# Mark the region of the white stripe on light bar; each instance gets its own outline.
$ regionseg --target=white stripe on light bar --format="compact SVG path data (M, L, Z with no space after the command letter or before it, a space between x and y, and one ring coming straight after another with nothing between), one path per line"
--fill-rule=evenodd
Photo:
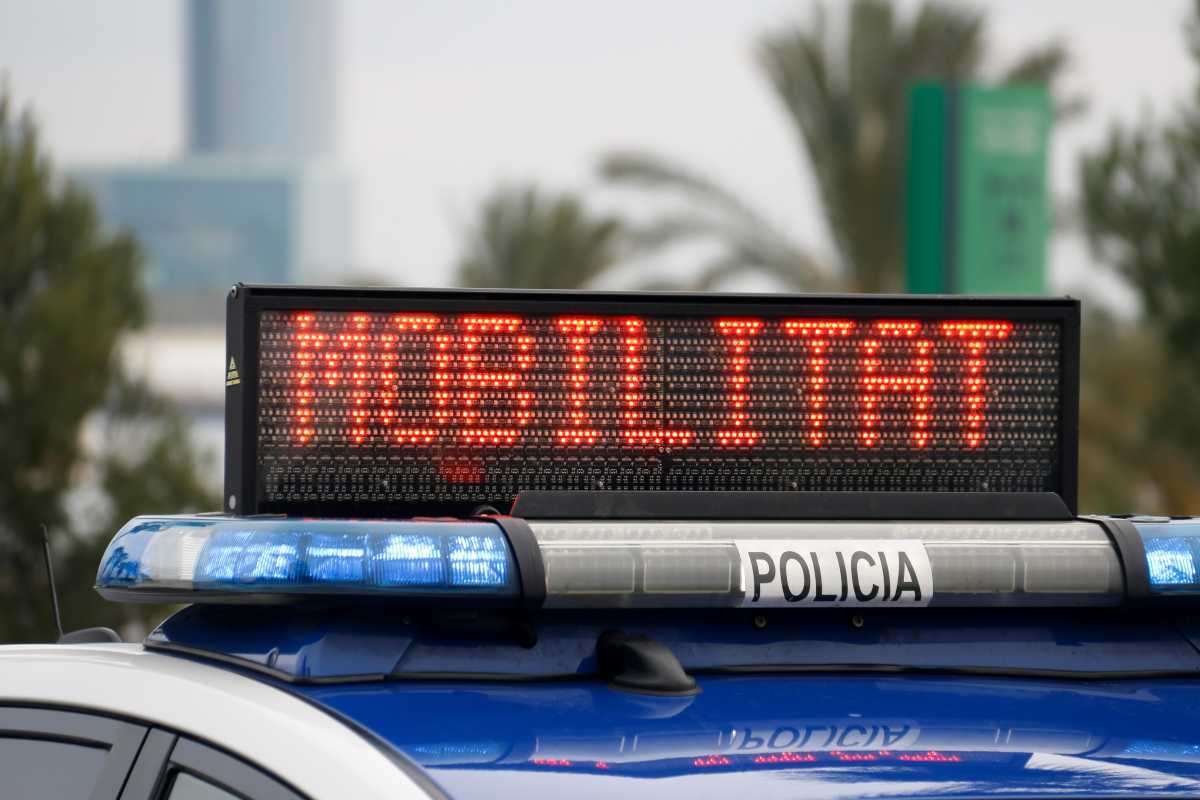
M1114 548L1101 526L1088 522L907 522L871 523L771 522L529 521L546 565L547 607L786 606L868 606L1117 605L1124 595L1122 570ZM921 597L911 590L894 599L880 600L884 582L895 596L897 561L902 556L919 576ZM778 572L782 562L791 582L789 599L780 592ZM876 588L872 601L856 599L849 585ZM825 599L817 599L817 581L805 579L820 569ZM854 559L857 571L851 575L848 564L859 550L868 554ZM769 569L775 573L771 582L756 579L761 579ZM876 561L889 562L888 576ZM761 597L753 600L756 583ZM750 564L752 552L760 563Z

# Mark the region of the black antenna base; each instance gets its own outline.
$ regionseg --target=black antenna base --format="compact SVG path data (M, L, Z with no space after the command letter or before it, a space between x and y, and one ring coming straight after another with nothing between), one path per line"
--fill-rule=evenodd
M609 630L599 635L596 646L596 655L599 674L614 688L639 693L661 695L690 695L700 692L696 682L684 669L673 652L662 643L645 636L628 634L618 630Z

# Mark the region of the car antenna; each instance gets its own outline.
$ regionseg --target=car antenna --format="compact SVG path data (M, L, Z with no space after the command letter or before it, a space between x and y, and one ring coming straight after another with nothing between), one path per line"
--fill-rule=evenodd
M59 601L56 589L55 577L53 570L51 550L47 526L43 523L43 549L48 578L50 593L52 601L55 622L60 640L65 635L62 623Z
M43 523L43 548L54 614L55 622L59 636L57 640L57 644L75 644L121 642L121 636L112 629L105 627L94 627L77 630L68 633L64 633L52 562L51 550L47 526Z

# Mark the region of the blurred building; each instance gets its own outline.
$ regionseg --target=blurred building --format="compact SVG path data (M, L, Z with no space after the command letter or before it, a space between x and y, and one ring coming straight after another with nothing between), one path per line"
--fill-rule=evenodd
M119 165L73 170L71 176L93 193L107 225L132 231L144 248L147 262L146 281L156 322L195 324L222 320L224 291L234 282L336 282L350 267L351 184L336 160L337 86L337 13L333 0L189 0L185 17L186 149L178 160L158 165Z
M288 0L190 0L187 9L187 130L189 151L194 154L247 155L309 159L330 157L336 149L336 13L332 3Z
M346 270L350 246L349 185L341 171L327 163L222 157L189 158L160 166L126 166L74 170L71 177L90 190L110 226L132 230L146 253L145 285L152 296L156 323L193 323L223 320L225 292L232 283L333 282Z

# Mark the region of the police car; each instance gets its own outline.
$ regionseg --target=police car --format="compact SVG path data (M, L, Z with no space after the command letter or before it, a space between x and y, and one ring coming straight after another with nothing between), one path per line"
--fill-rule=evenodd
M237 285L229 295L225 509L215 514L137 517L116 533L97 569L96 589L106 601L184 604L138 644L110 642L103 632L70 633L57 645L0 647L0 783L3 797L171 798L594 797L1200 797L1200 629L1195 614L1200 523L1187 519L1081 516L1076 507L1079 305L1072 300L351 290Z

